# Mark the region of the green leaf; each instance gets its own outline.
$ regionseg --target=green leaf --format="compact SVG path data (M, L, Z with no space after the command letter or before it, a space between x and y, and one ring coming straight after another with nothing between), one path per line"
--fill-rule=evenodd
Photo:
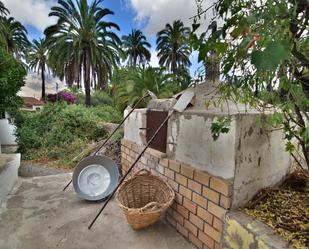
M292 153L295 149L295 145L290 141L288 141L285 146L285 151Z
M258 69L256 70L266 70L275 71L278 67L278 66L281 62L289 57L290 53L289 47L287 42L285 41L273 41L268 43L264 51L260 51L256 50L252 52L251 57L251 61L253 65Z
M220 42L216 44L216 51L220 54L224 54L226 51L226 43Z
M210 49L210 45L209 47L208 43L204 43L206 44L202 44L199 51L198 62L200 62L204 60L205 60L206 56Z

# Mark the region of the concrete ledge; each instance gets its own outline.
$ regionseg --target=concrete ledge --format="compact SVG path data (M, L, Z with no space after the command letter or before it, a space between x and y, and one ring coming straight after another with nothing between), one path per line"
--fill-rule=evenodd
M281 237L273 230L269 227L261 222L256 220L242 212L236 211L235 212L231 212L226 215L226 221L224 226L223 235L223 248L226 249L276 249L294 249L291 245Z
M14 185L18 177L18 169L20 165L20 158L21 158L20 154L0 154L0 205L6 197L10 192Z

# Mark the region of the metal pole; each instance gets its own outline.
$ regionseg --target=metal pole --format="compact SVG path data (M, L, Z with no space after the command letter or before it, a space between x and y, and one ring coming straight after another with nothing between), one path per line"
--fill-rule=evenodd
M174 110L171 111L171 112L165 119L148 142L141 153L140 153L136 159L130 167L125 174L121 179L116 187L109 197L108 197L106 201L91 223L88 227L88 229L92 229L91 228L105 208L114 195L117 191L120 186L128 175L147 149L152 141L153 141L162 128L165 124L170 118L174 112Z
M136 108L141 102L143 100L147 97L150 96L150 92L146 92L138 101L132 108L131 110L125 117L121 122L108 137L100 147L95 151L93 155L96 155L107 143L110 139L121 126L127 119ZM64 192L68 187L69 187L72 182L72 178L63 189Z

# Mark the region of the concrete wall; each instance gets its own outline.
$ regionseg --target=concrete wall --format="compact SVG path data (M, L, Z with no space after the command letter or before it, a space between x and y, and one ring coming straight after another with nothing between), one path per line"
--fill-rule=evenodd
M146 140L146 134L145 130L141 130L140 128L146 128L146 109L138 109L133 112L129 117L124 124L124 138L131 141L134 141L136 144L141 145L145 144ZM125 117L130 110L126 109L124 113Z
M228 180L234 176L235 160L235 122L233 121L230 128L230 132L226 134L222 134L217 141L214 141L211 134L211 125L217 117L208 113L200 112L194 112L186 111L182 114L177 114L171 119L169 123L167 145L167 152L168 156L174 159L191 165L201 170L204 170L211 174Z
M18 177L18 169L20 165L20 154L0 154L0 204L6 197L9 193L13 187Z
M10 123L8 119L0 119L0 140L2 145L16 145L16 138L14 134L15 132L16 127L11 123Z
M241 212L231 212L227 214L226 219L224 226L223 233L223 249L293 249L293 247L289 246L287 241L277 235L275 231L261 222L257 221L252 218Z
M250 114L252 115L240 115L236 116L236 128L235 167L236 165L235 172L233 192L233 200L232 207L235 208L241 206L251 199L260 189L277 184L287 174L290 164L290 155L285 150L285 145L282 131L266 132L272 128L268 128L260 129L257 123L258 115Z
M195 168L206 172L217 177L233 182L232 208L236 208L243 205L253 197L260 189L277 184L287 174L291 162L289 154L285 152L283 136L281 131L269 132L267 133L257 125L257 119L259 115L255 113L233 115L232 121L229 133L225 134L221 134L218 140L214 142L210 129L212 122L222 115L208 112L188 109L184 113L173 115L168 124L167 149L167 157L189 165ZM134 112L125 123L124 132L124 138L139 145L145 144L145 130L139 130L146 127L146 109L139 109Z

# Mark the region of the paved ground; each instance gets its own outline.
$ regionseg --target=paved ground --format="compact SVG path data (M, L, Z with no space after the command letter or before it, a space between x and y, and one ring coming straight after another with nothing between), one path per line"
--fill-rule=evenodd
M163 221L160 221L153 226L145 230L139 231L134 231L127 223L121 211L114 201L106 209L90 232L87 227L99 208L103 204L97 203L91 203L78 199L75 195L72 189L62 193L61 189L70 178L70 174L62 174L58 175L33 178L20 178L13 191L8 198L7 202L3 204L0 210L0 249L48 249L52 248L79 249L123 249L173 249L193 249L194 247L183 238L171 227Z

